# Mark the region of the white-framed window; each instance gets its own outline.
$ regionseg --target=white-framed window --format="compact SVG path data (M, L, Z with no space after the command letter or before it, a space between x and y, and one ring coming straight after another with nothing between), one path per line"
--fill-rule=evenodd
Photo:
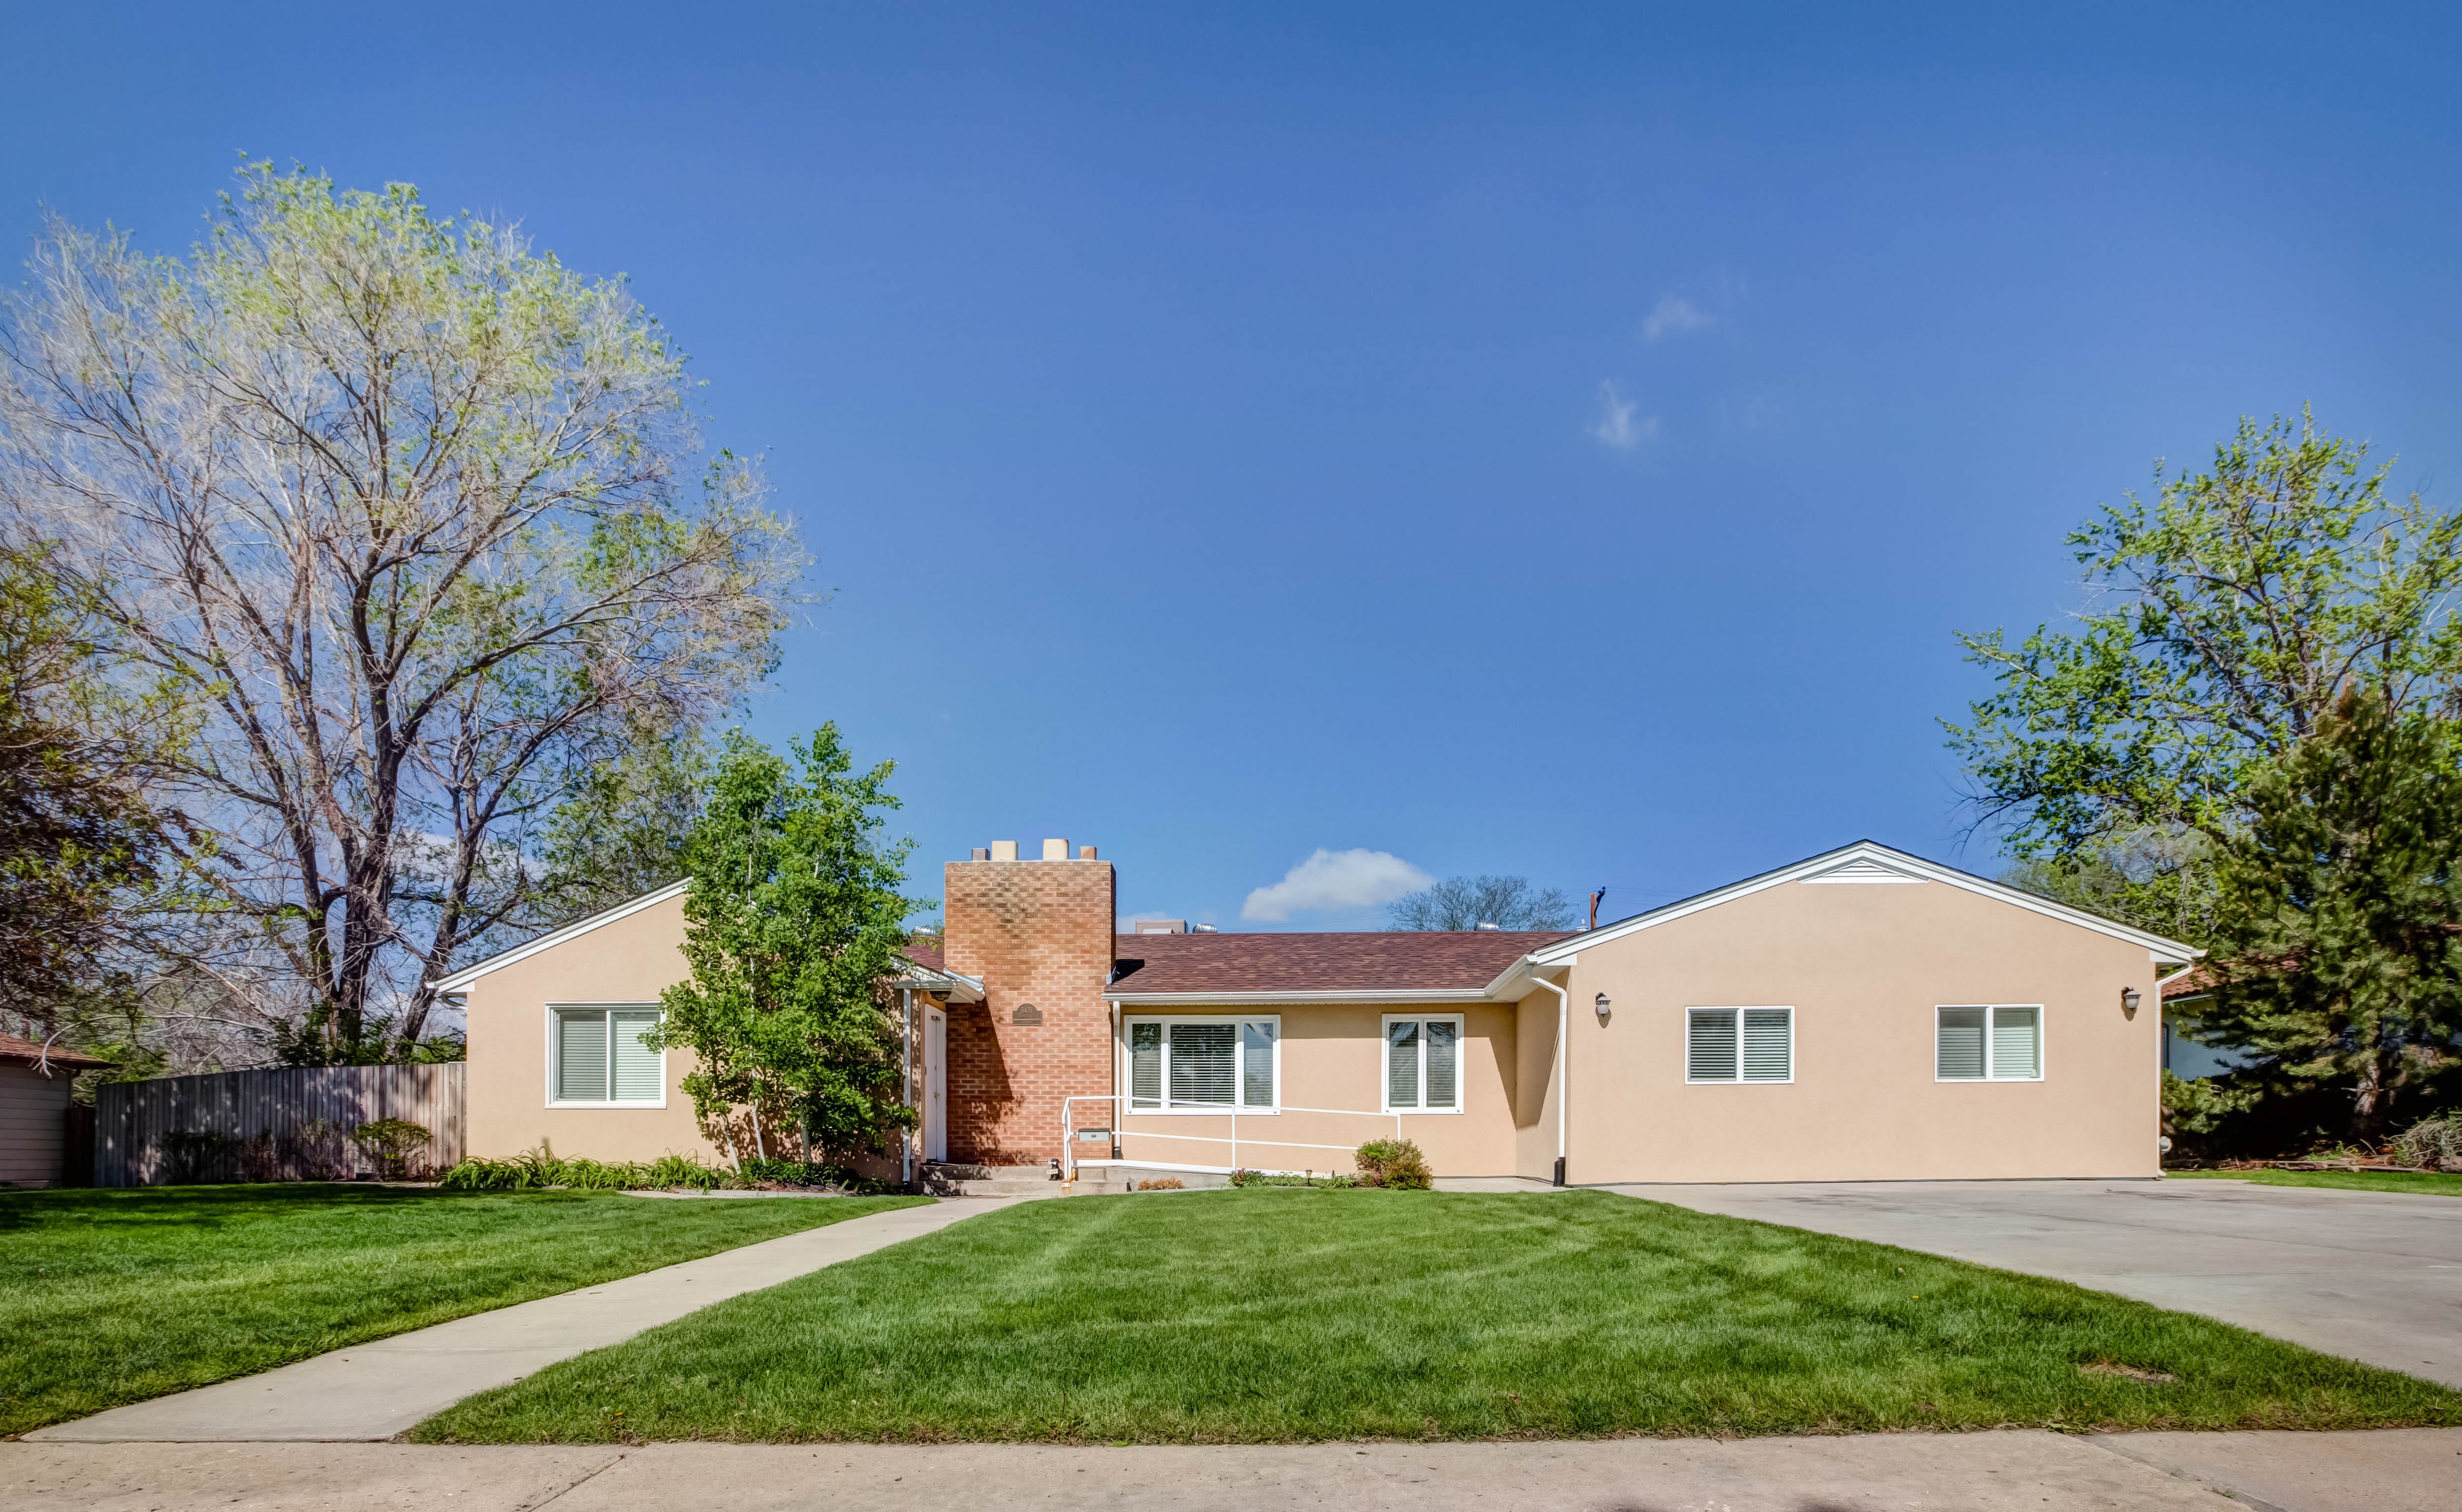
M551 1106L609 1107L664 1107L667 1092L663 1051L641 1044L642 1035L659 1025L661 1011L657 1004L551 1004L548 1013L548 1100Z
M2042 1080L2042 1007L2038 1004L1936 1006L1935 1077L1937 1081Z
M1270 1112L1279 1109L1279 1016L1253 1017L1174 1015L1129 1018L1126 1022L1131 1111L1165 1112Z
M1463 1016L1454 1015L1386 1015L1383 1019L1383 1112L1390 1112L1459 1113L1462 1110L1461 1046Z
M1687 1010L1686 1077L1687 1083L1787 1083L1793 1081L1792 1006L1745 1006L1741 1007L1692 1007Z

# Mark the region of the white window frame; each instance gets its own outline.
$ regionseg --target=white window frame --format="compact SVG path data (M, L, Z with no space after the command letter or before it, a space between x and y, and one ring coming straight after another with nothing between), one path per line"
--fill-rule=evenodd
M1172 1014L1141 1013L1122 1016L1118 1051L1120 1058L1119 1086L1124 1090L1120 1106L1131 1116L1241 1116L1278 1115L1282 1110L1284 1035L1280 1014ZM1234 1027L1233 1104L1171 1104L1169 1025L1227 1025ZM1240 1025L1269 1024L1273 1030L1272 1064L1273 1106L1261 1108L1242 1105L1237 1100L1244 1090L1248 1050ZM1161 1106L1141 1108L1134 1101L1134 1026L1149 1023L1167 1026L1161 1038Z
M2024 1084L2047 1079L2047 1010L2043 1004L2020 1003L1999 1004L1966 1003L1934 1005L1934 1083L1946 1085L1972 1085L2000 1082ZM1985 1011L1984 1035L1985 1069L1982 1077L1945 1077L1939 1074L1939 1014L1947 1010ZM2029 1077L1997 1075L1994 1045L1998 1014L2010 1009L2031 1010L2035 1013L2036 1053L2036 1073Z
M1750 1004L1740 1005L1700 1004L1687 1006L1685 1013L1685 1042L1682 1065L1686 1086L1774 1086L1794 1084L1798 1051L1796 1041L1793 1004ZM1747 1078L1743 1075L1744 1058L1742 1014L1749 1011L1780 1011L1786 1014L1788 1076L1782 1079ZM1736 1075L1725 1078L1695 1078L1692 1073L1691 1048L1696 1016L1707 1012L1736 1015Z
M1465 1016L1460 1013L1394 1013L1383 1015L1380 1023L1379 1091L1380 1112L1391 1115L1458 1115L1464 1112L1466 1094ZM1422 1106L1396 1108L1391 1104L1391 1026L1398 1022L1422 1024L1419 1087ZM1450 1023L1456 1030L1455 1103L1449 1108L1425 1107L1427 1068L1425 1025L1432 1023Z
M546 1004L543 1027L545 1050L544 1082L545 1106L551 1109L587 1110L663 1110L668 1104L667 1050L662 1047L659 1051L659 1096L655 1099L567 1100L556 1095L559 1062L558 1025L562 1014L594 1012L604 1016L620 1011L648 1011L658 1014L662 1026L665 1020L660 1003L622 1002L618 1003L552 1003ZM611 1031L608 1037L608 1087L614 1091L614 1039Z

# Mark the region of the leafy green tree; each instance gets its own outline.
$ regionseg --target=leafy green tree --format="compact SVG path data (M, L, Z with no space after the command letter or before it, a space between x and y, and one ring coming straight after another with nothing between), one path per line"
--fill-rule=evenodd
M664 993L660 1043L692 1050L698 1066L683 1083L702 1119L720 1128L737 1160L745 1154L733 1133L738 1109L748 1112L753 1153L767 1158L765 1124L800 1122L818 1150L832 1155L879 1150L885 1129L913 1123L913 1111L896 1101L898 1033L888 1009L887 983L899 973L908 915L921 904L901 895L909 842L884 842L882 814L899 806L887 788L893 763L857 774L833 724L790 746L794 766L756 741L730 731L719 752L703 810L687 845L686 959L692 975Z
M662 740L654 731L616 759L602 762L581 777L551 815L542 839L538 902L542 924L554 924L598 912L684 877L687 845L701 814L711 765L707 744L694 731L681 731Z
M0 1026L48 1043L62 1035L76 1048L97 1041L84 1024L127 1004L133 934L158 904L190 840L184 815L158 801L160 778L183 733L175 712L153 701L130 696L105 677L90 608L59 582L47 552L0 549Z
M1483 875L1453 877L1400 897L1387 907L1389 931L1462 931L1486 923L1503 930L1557 930L1572 928L1578 919L1573 903L1558 889L1537 889L1522 875Z
M432 980L537 914L537 826L569 788L651 731L695 730L724 715L765 673L805 557L754 466L705 449L681 354L621 283L579 276L507 226L433 216L409 184L343 193L323 176L250 164L188 257L148 257L122 236L47 222L23 289L0 297L0 522L20 540L54 540L54 568L91 605L110 652L143 680L176 689L198 732L168 774L180 802L217 836L205 880L222 931L213 980L282 1024L285 1056L321 1062L400 1057L431 1038Z
M2354 687L2347 690L2304 741L2257 773L2244 793L2247 823L2221 850L2219 923L2208 966L2215 984L2199 1030L2204 1039L2257 1055L2262 1069L2295 1085L2347 1084L2353 1091L2349 1134L2370 1139L2384 1133L2407 1084L2444 1064L2462 1030L2462 785L2453 726L2419 709L2398 710L2388 698Z
M2159 481L2158 500L2109 507L2070 537L2090 596L2074 631L2041 627L2014 646L1999 633L1959 637L1972 659L1992 670L1997 687L1948 731L1985 822L2003 826L2016 856L2083 862L2115 842L2149 832L2227 843L2247 821L2251 774L2294 750L2354 682L2379 692L2395 712L2462 713L2462 631L2452 608L2462 578L2462 516L2386 492L2386 468L2367 466L2365 445L2325 436L2304 413L2298 421L2244 421L2206 472Z
M2004 870L2001 881L2081 909L2180 940L2202 940L2215 926L2214 846L2200 833L2177 829L2138 831L2090 842L2068 855L2034 855Z

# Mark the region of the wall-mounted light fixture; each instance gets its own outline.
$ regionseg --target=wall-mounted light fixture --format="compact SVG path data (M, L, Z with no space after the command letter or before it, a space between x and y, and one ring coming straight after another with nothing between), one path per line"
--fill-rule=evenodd
M2122 999L2125 1017L2133 1019L2142 1002L2142 996L2139 990L2132 985L2123 988Z
M1611 1009L1610 1000L1606 993L1600 992L1594 998L1594 1008L1600 1023L1604 1026L1609 1021Z

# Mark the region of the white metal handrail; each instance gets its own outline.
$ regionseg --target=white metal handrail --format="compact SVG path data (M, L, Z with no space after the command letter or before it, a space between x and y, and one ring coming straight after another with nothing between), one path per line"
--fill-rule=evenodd
M1115 1141L1124 1132L1118 1126L1124 1097L1120 1094L1078 1094L1063 1098L1063 1181L1073 1181L1079 1163L1074 1148L1080 1133L1109 1133ZM1231 1146L1231 1170L1240 1169L1238 1155L1241 1142L1238 1127L1240 1108L1227 1105L1220 1109L1202 1108L1193 1111L1204 1116L1227 1116L1231 1121L1231 1134L1227 1137L1173 1134L1144 1130L1134 1131L1137 1137L1187 1142L1223 1143ZM1251 1116L1291 1113L1393 1118L1395 1139L1402 1138L1402 1113L1383 1111L1340 1110L1282 1106L1270 1111L1251 1110ZM1075 1126L1073 1105L1080 1103L1105 1102L1114 1105L1112 1128L1101 1131L1079 1131ZM1328 1150L1354 1150L1355 1145L1334 1145L1298 1141L1250 1138L1244 1142L1253 1146Z

